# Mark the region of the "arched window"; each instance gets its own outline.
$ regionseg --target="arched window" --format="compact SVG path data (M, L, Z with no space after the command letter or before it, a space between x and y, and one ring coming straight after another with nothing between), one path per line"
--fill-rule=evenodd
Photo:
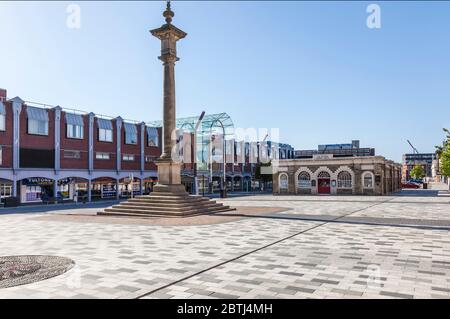
M288 188L288 175L286 174L281 174L279 179L280 183L280 189L287 190Z
M328 172L324 171L323 171L318 174L318 178L322 179L326 179L330 178L330 174Z
M311 186L311 181L310 174L304 171L300 173L298 177L298 187L301 188L310 188Z
M366 188L373 188L373 177L372 173L368 172L367 172L363 174L363 187Z
M343 171L338 174L337 187L340 188L352 188L352 178L350 173L346 171Z

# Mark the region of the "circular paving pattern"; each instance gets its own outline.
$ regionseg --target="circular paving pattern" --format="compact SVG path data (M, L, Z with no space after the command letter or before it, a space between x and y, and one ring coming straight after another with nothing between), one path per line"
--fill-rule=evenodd
M64 257L52 256L10 256L0 257L0 289L22 285L36 282L51 278L62 274L71 269L76 263L72 260Z

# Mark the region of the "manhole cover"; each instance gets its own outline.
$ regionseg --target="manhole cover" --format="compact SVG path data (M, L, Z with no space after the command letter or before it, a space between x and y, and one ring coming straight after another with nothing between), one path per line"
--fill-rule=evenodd
M71 269L75 264L73 260L64 257L50 256L6 256L4 257L0 257L0 289L32 283L40 281L60 275Z

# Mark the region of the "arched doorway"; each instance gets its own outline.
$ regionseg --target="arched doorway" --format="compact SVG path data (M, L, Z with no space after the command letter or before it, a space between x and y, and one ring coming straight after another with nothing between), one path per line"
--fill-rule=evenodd
M117 188L116 179L109 177L99 177L91 181L91 197L92 201L98 200L115 199L117 196Z
M318 194L330 194L331 192L331 188L330 175L328 172L324 171L323 171L318 174L317 179Z
M4 199L11 197L13 193L13 181L5 179L0 178L0 203L2 203L6 200Z

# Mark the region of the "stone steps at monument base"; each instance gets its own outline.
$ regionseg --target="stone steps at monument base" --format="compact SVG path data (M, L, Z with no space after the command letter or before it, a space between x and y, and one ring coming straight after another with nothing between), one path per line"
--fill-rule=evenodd
M171 199L162 199L154 197L148 197L146 198L142 198L130 199L126 202L138 203L144 205L151 203L149 204L164 204L176 206L176 205L191 204L201 204L209 202L216 202L210 200L206 198L195 198L191 199L188 197L183 197Z
M121 209L121 208L141 210L150 210L173 211L188 211L193 210L199 208L205 208L222 207L224 205L213 202L212 203L208 202L200 205L194 204L187 204L172 206L165 204L161 205L161 204L148 204L143 205L143 204L139 205L135 203L126 202L116 205L112 206L113 209Z
M162 217L187 217L208 214L212 214L231 211L236 209L225 206L221 205L223 206L201 208L197 208L193 210L168 211L166 210L141 210L121 208L108 208L103 211L96 214L100 215L109 216L139 217L143 218Z

